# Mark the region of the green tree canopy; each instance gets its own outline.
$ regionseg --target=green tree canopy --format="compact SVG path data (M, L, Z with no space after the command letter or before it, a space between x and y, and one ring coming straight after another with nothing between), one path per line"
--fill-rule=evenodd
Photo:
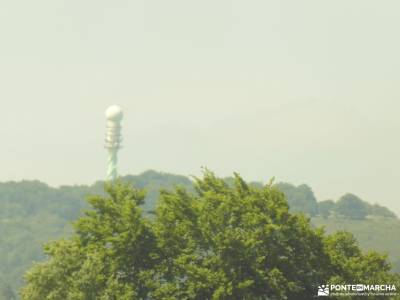
M325 201L318 202L318 214L324 217L325 218L329 217L334 210L336 204L335 203L333 200L323 200Z
M278 183L276 186L284 193L286 197L291 211L296 212L301 212L305 213L310 216L315 216L318 212L318 208L317 201L314 194L312 190L309 186L304 184L297 186L295 186L289 183Z
M21 290L22 298L28 300L43 300L170 299L310 299L316 294L318 284L333 282L337 283L362 282L367 284L386 281L393 282L398 278L389 272L390 266L386 261L386 257L373 252L364 254L350 234L344 233L328 236L320 229L313 229L305 216L289 214L287 201L282 193L270 183L261 188L248 185L240 176L236 175L233 187L206 170L203 179L197 179L194 194L178 187L173 191L162 191L153 219L147 219L139 207L143 203L144 193L126 184L118 183L106 186L107 196L92 196L88 200L92 207L75 225L75 233L72 238L55 242L46 247L47 261L35 265L26 275L27 285Z
M358 197L352 194L348 193L340 198L337 202L335 208L336 213L341 216L353 219L364 219L368 213L368 207L367 203L362 200Z
M372 205L368 205L368 213L369 215L382 217L389 218L397 218L396 214L395 214L387 208L378 204L374 204Z

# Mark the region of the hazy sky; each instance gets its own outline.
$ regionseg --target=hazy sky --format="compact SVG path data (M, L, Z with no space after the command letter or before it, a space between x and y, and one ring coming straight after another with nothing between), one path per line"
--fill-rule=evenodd
M310 184L319 199L336 198L347 192L353 192L368 201L381 203L400 213L399 159L400 147L400 78L399 1L338 0L332 1L264 1L183 0L103 1L16 0L0 2L0 98L1 108L0 131L1 139L0 180L39 179L52 185L86 183L104 178L106 154L103 148L105 128L104 111L109 104L119 104L124 108L126 117L123 123L124 147L120 154L120 172L134 174L150 169L187 175L199 174L202 166L206 166L223 177L237 171L249 180L266 180L275 175L278 181Z

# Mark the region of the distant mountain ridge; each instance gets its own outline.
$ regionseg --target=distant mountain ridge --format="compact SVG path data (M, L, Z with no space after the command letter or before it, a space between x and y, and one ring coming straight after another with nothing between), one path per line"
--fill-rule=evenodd
M103 194L103 182L99 181L91 185L62 186L58 188L51 187L41 181L21 181L19 182L6 182L0 183L0 277L1 287L5 292L10 293L10 287L15 291L22 283L21 277L24 272L32 263L43 259L42 244L49 241L68 235L71 231L71 223L78 218L82 211L88 207L84 199L88 194ZM400 222L395 214L385 207L378 205L372 205L351 194L346 194L335 202L330 200L318 202L315 197L311 188L306 185L295 186L288 183L279 183L275 185L285 193L292 211L307 213L315 225L326 225L329 230L344 229L335 227L336 220L341 219L340 223L345 224L345 229L355 234L365 248L372 248L374 244L363 241L374 235L374 229L379 235L390 223L394 234L400 237ZM149 212L154 210L160 189L170 189L177 185L181 186L189 190L194 191L192 180L185 176L177 175L150 170L137 175L129 175L121 177L123 181L132 182L136 187L147 191L147 195L143 210ZM379 241L379 249L389 251L393 262L399 261L397 268L400 272L400 249L396 249L396 244L392 241L385 246L385 240L383 236ZM379 222L370 223L377 218L382 218L386 220L380 228ZM367 229L369 234L364 234L363 227ZM232 178L227 178L225 182L230 183ZM255 182L254 185L262 186L262 183Z

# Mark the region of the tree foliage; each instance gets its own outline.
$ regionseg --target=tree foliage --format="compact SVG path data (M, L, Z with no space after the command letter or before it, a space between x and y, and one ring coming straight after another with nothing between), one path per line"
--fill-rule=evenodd
M322 230L311 227L308 219L302 215L290 214L287 202L282 192L270 184L261 188L249 185L236 173L233 187L207 170L202 179L195 179L195 193L178 187L173 191L162 191L153 219L147 218L140 207L144 199L144 193L120 182L106 187L107 196L92 196L88 200L93 209L87 211L75 224L75 233L70 239L57 241L47 246L45 250L49 258L46 262L36 264L26 275L27 284L21 291L22 298L32 300L155 299L310 299L315 295L318 284L332 282L392 282L398 279L389 272L390 266L386 261L386 257L373 252L364 254L350 234L341 232L327 237Z
M0 276L16 291L22 283L22 274L31 266L33 261L40 261L46 258L42 250L42 244L51 240L67 237L72 233L70 223L80 217L82 210L88 208L88 204L84 200L85 196L91 194L100 194L104 195L103 182L98 182L89 186L85 185L63 186L56 188L47 185L39 181L28 181L14 182L0 182ZM161 188L172 189L175 184L180 184L189 190L193 190L192 183L187 177L165 173L156 172L150 170L134 176L124 176L123 181L130 183L134 182L136 187L147 190L146 201L141 206L145 212L153 210Z
M354 195L349 193L341 197L338 201L335 207L335 212L339 215L347 218L356 219L363 219L367 216L368 212L368 207L365 202L358 197Z
M329 217L332 213L334 210L336 204L335 203L333 200L323 200L325 201L318 202L318 214L325 218Z
M296 212L301 212L306 214L312 217L318 214L318 208L317 201L312 190L309 186L304 184L297 186L295 186L289 183L280 183L276 186L285 194L291 211Z
M368 215L383 217L388 218L397 218L396 214L395 214L386 207L382 206L378 204L374 204L372 205L368 205L367 211L368 209Z

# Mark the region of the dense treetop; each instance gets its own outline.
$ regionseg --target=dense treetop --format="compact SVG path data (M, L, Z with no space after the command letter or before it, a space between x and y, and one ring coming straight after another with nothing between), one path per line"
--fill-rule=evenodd
M153 218L146 217L141 208L145 198L143 191L133 188L130 184L119 182L106 185L106 195L92 196L88 198L91 208L75 223L73 235L68 239L50 243L46 248L48 259L44 262L36 264L27 274L27 284L22 290L22 298L28 300L130 299L292 299L312 299L316 294L317 286L322 283L345 284L351 282L361 282L365 284L400 284L399 276L390 272L390 266L385 256L374 252L363 252L352 235L344 231L327 236L322 229L314 229L304 215L290 213L284 194L271 183L260 188L249 185L237 174L232 186L209 171L205 171L203 178L194 180L195 193L178 186L172 191L162 190Z
M71 236L71 223L82 215L82 210L90 207L84 199L87 195L94 194L105 195L102 182L98 182L90 186L81 185L77 186L62 186L56 189L38 181L0 182L0 294L9 292L11 288L15 292L22 283L22 275L33 261L42 261L45 257L41 245L56 238ZM400 271L399 241L395 239L400 235L400 223L392 212L386 208L378 205L373 205L361 200L366 207L363 211L364 220L340 209L348 197L344 197L337 202L329 201L317 202L310 188L306 185L296 186L289 184L277 184L276 186L286 194L291 212L302 212L313 217L318 225L326 225L334 231L343 229L354 231L363 246L367 249L375 248L390 252L392 261L396 263L396 269ZM154 211L159 194L159 189L173 190L173 186L180 185L190 192L194 191L193 181L184 176L180 176L152 171L148 171L138 175L121 178L126 182L133 183L135 187L146 190L146 197L144 202L140 207L145 212ZM224 179L230 187L234 186L235 178ZM251 183L252 187L262 188L264 184L258 183ZM371 217L383 218L388 221L375 222ZM389 241L382 232L390 232L392 237ZM338 228L332 224L343 224L347 226ZM336 218L344 218L339 223Z

